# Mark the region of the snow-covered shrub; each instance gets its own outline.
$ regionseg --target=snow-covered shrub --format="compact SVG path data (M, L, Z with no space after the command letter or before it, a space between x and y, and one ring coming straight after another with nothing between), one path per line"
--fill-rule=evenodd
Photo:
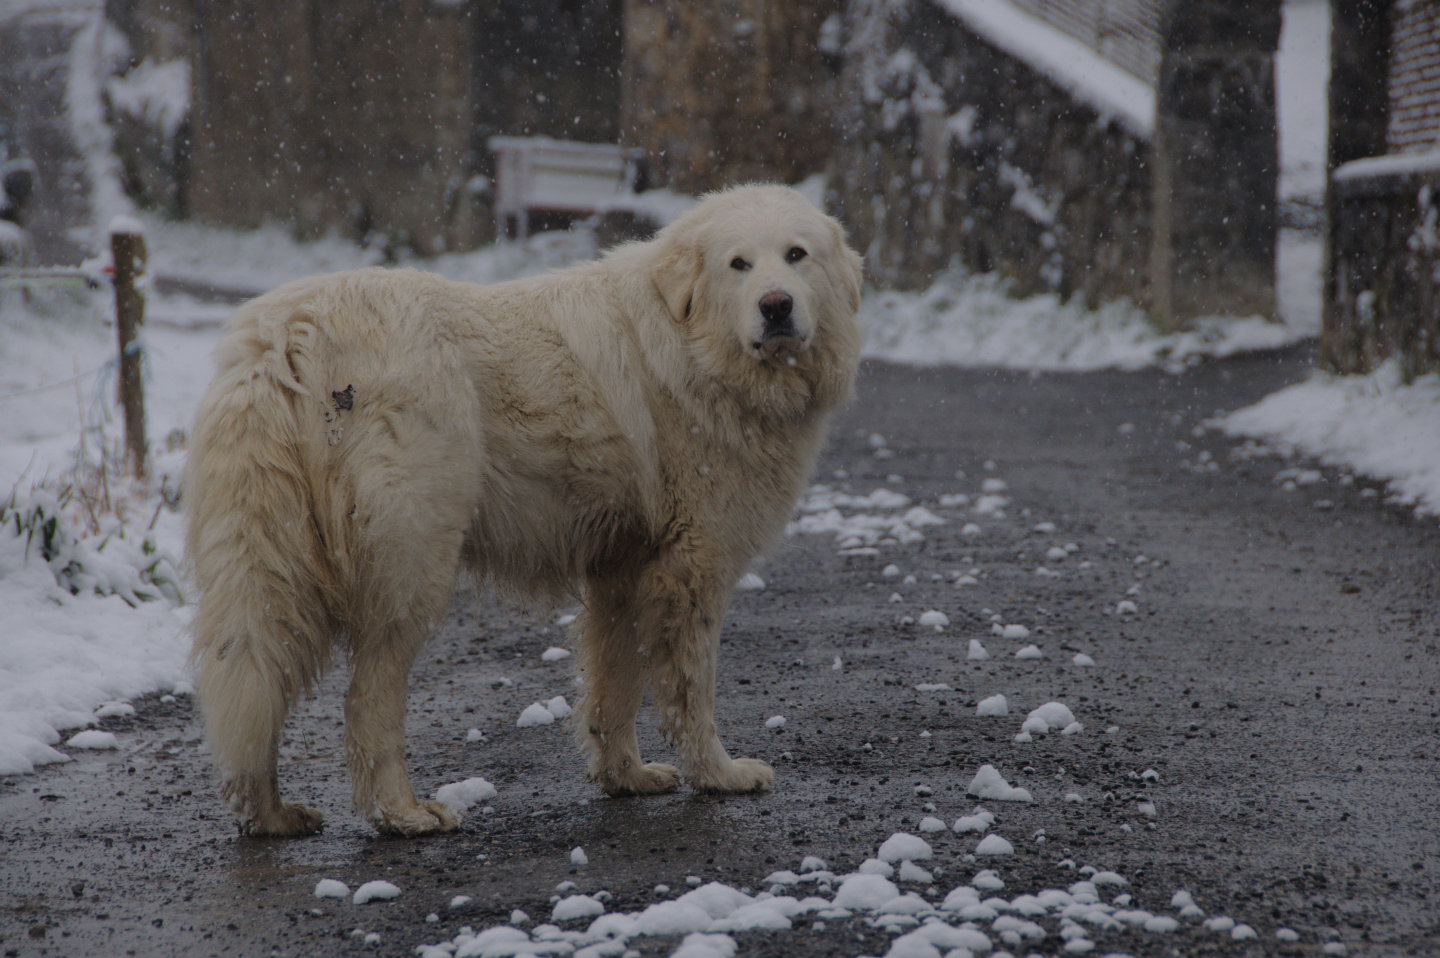
M117 595L130 605L162 598L178 604L183 601L176 563L158 547L150 535L136 540L119 518L100 519L102 525L95 534L79 534L66 519L68 507L76 498L75 487L71 486L56 494L39 487L22 497L16 492L0 508L0 524L8 534L25 539L27 557L34 555L48 564L58 584L73 594Z

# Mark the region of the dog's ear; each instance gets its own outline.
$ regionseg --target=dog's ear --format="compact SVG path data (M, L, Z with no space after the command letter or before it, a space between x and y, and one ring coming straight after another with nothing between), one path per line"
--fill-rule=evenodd
M692 301L702 268L702 257L696 244L689 237L675 236L662 246L662 251L653 268L651 278L668 311L676 322L684 322L689 316L692 306Z
M837 253L833 260L838 266L830 278L845 293L845 300L851 313L857 312L861 296L863 280L863 258L849 247L843 228L832 219L831 226Z

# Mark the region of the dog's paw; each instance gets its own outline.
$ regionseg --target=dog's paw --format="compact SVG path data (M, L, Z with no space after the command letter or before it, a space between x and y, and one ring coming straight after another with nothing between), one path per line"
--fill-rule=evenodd
M692 776L691 784L697 791L713 793L742 793L760 791L770 786L774 778L773 768L765 762L755 759L741 758L729 761L728 765L707 770L703 775Z
M324 816L319 809L297 803L280 804L266 815L254 817L241 817L236 820L241 835L253 837L303 837L319 833L322 829Z
M603 773L595 778L607 794L616 797L630 795L658 794L677 790L680 781L679 770L674 766L662 763L646 763L637 768L631 767L619 772Z
M415 837L443 832L453 831L459 828L464 818L462 811L438 801L426 800L404 809L383 809L373 823L382 834L404 837Z

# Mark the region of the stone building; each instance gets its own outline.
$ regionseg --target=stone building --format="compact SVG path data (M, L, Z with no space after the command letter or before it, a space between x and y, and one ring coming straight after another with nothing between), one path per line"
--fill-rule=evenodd
M1364 373L1384 361L1395 358L1405 379L1440 370L1440 0L1333 0L1328 199L1329 241L1322 340L1322 360L1339 372Z
M889 285L918 285L954 259L972 270L1000 270L1023 292L1052 291L1094 302L1125 296L1145 306L1163 327L1175 328L1205 314L1273 314L1277 168L1273 62L1279 31L1279 4L1273 0L1237 5L1214 0L1016 0L1012 4L971 0L913 0L901 4L865 0L851 5L841 103L845 128L837 154L836 201L866 248L874 275Z

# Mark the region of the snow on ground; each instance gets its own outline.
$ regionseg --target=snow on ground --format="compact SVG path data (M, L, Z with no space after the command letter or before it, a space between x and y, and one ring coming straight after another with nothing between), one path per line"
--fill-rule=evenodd
M759 891L712 882L634 912L608 911L608 892L579 893L571 880L556 887L550 921L529 927L529 916L517 910L508 924L479 929L463 926L453 938L415 946L420 958L524 954L600 958L620 955L650 936L682 937L671 958L737 954L743 935L823 927L828 921L857 920L891 935L886 958L937 958L941 955L1019 954L1048 938L1060 937L1065 954L1086 954L1116 934L1142 932L1152 937L1155 951L1167 950L1167 937L1184 926L1200 926L1221 941L1260 940L1259 931L1224 914L1207 914L1188 889L1174 890L1168 910L1151 911L1135 906L1128 878L1116 872L1066 860L1056 862L1054 887L1006 896L1002 868L1014 855L1039 853L1044 844L1015 843L993 832L971 845L957 823L957 833L942 846L944 872L931 843L907 833L894 833L857 871L838 874L808 857L797 872L786 868L758 880ZM1279 926L1268 933L1273 941L1288 943L1301 940L1296 931Z
M1343 377L1317 372L1305 381L1268 396L1259 403L1211 422L1228 436L1258 439L1275 452L1288 456L1299 454L1348 472L1357 472L1386 482L1391 502L1412 507L1421 515L1440 515L1440 374L1426 375L1409 384L1403 383L1398 363L1391 361L1369 375Z
M876 358L918 365L954 365L1052 371L1082 371L1113 368L1133 370L1162 364L1175 370L1206 357L1223 357L1242 352L1282 348L1305 339L1305 333L1258 318L1212 318L1199 321L1191 331L1166 335L1158 334L1136 306L1118 301L1091 311L1078 302L1064 302L1052 294L1019 299L1009 295L1005 281L993 275L942 275L928 289L917 293L887 291L873 293L862 303L861 315L866 331L866 355Z

